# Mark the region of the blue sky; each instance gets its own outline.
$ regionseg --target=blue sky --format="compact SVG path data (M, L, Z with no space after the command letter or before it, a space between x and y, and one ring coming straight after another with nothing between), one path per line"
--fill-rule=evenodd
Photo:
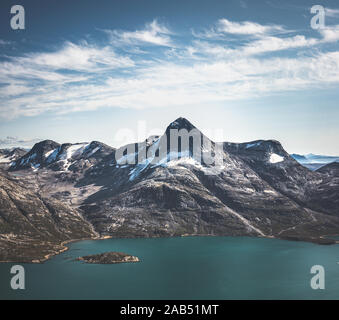
M61 142L76 142L98 140L116 147L130 141L126 137L120 139L118 133L125 129L136 130L141 122L146 126L145 136L156 131L162 133L167 125L177 117L184 116L203 130L222 129L224 141L243 142L258 139L275 139L281 141L288 152L339 155L339 89L339 3L335 1L296 1L202 0L170 1L155 0L119 1L46 1L34 0L18 2L1 0L0 9L0 148L17 144L28 146L40 139L51 139ZM15 4L23 4L26 15L26 30L11 30L10 25L10 7ZM313 16L309 9L315 4L322 5L326 10L325 28L313 30L310 23Z

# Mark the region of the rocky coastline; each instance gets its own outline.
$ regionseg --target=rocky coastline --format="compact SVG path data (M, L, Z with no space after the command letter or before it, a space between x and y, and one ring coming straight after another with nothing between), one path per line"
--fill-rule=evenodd
M77 261L82 261L86 263L95 264L108 264L127 263L131 263L140 262L139 258L125 253L119 252L105 252L105 253L90 255L76 258Z

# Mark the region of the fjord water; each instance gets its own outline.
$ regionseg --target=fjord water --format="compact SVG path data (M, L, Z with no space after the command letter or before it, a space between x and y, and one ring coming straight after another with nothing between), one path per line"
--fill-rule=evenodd
M7 299L339 299L339 245L323 246L310 243L258 238L238 237L183 237L177 238L143 239L111 239L95 241L83 241L70 244L69 250L42 264L23 264L26 276L26 290L11 290L10 285L10 269L13 263L0 264L0 299ZM141 259L141 263L130 263L109 265L91 264L75 261L77 257L90 254L101 253L107 251L118 251L137 256ZM313 290L309 284L313 275L309 272L313 265L322 265L325 269L325 290Z

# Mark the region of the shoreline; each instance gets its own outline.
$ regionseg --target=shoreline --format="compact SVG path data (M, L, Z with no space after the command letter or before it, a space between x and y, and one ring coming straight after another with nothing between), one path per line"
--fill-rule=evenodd
M18 260L12 261L14 260L4 261L0 261L0 263L20 263L37 264L41 264L47 261L54 256L58 255L69 250L69 247L65 245L72 243L87 240L104 240L112 238L112 236L101 236L103 237L86 238L76 239L66 240L57 245L61 247L60 250L51 253L46 255L42 258L38 259L33 259L30 261L22 261Z
M320 236L316 238L299 237L295 236L280 237L270 236L272 235L264 236L258 236L256 237L243 235L233 236L226 236L207 234L184 234L179 236L157 237L115 237L111 235L105 235L100 237L76 239L66 240L60 243L61 249L55 252L46 255L40 259L33 259L30 261L25 261L23 262L19 260L13 261L0 261L0 263L20 263L41 264L47 261L53 257L69 250L68 244L88 240L95 240L118 239L146 239L169 238L173 238L196 237L244 237L255 238L272 239L288 241L301 242L311 243L321 245L332 245L339 244L339 240L335 240L330 238L326 238L326 236ZM339 237L339 235L333 235L333 237Z
M31 263L43 263L47 261L52 257L60 254L69 250L69 247L65 245L67 245L67 244L81 241L90 240L103 240L113 238L110 236L104 236L102 237L88 238L76 239L68 240L64 241L59 245L63 247L63 248L57 252L52 253L47 255L45 255L43 259L33 259Z

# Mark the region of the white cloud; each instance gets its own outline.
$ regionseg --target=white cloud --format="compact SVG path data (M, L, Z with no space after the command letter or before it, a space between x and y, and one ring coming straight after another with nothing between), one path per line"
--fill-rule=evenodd
M297 35L297 36L282 38L270 36L263 37L257 40L248 42L235 48L219 45L221 44L210 43L206 41L195 41L192 46L187 48L190 55L194 55L201 54L207 57L215 56L215 57L227 59L239 57L249 56L292 49L310 47L321 43L320 39L310 38L309 39L302 35Z
M57 88L52 88L36 95L11 99L10 103L5 106L5 115L20 115L32 116L51 110L60 114L79 111L94 110L104 107L132 108L139 109L154 107L165 107L188 104L218 102L230 100L244 99L273 93L310 87L319 88L339 82L339 52L333 52L307 58L274 58L262 60L254 58L250 59L243 58L236 61L216 61L208 63L200 62L189 67L164 62L148 67L137 73L131 78L111 77L102 85L84 85L71 89L67 87Z
M71 83L83 83L90 80L99 74L122 68L129 68L134 66L133 60L127 56L117 55L114 51L112 47L108 46L101 47L91 46L86 43L79 45L70 42L66 42L61 49L51 52L40 52L28 54L20 57L12 57L5 61L0 62L0 81L3 85L0 89L1 96L18 96L26 93L30 95L34 94L38 95L49 90L51 88L67 85ZM34 92L31 91L34 86Z
M290 49L303 48L319 45L330 42L335 42L339 40L339 25L325 26L327 27L318 30L322 38L306 38L304 35L286 36L269 35L272 30L267 29L267 27L256 23L246 21L244 22L231 22L225 19L221 20L226 20L229 25L229 31L233 33L253 35L257 36L255 39L251 38L243 41L235 47L228 42L226 40L227 46L219 44L221 43L209 42L208 39L219 38L220 32L211 31L207 31L202 34L193 34L197 37L203 38L207 41L194 41L192 45L186 48L188 54L193 55L201 54L214 55L220 58L228 58L238 56L246 56L264 53L281 51ZM278 26L272 26L273 29L284 31ZM237 26L243 26L245 29L239 28L237 31Z
M281 26L277 25L263 25L253 22L248 21L240 22L234 22L224 18L219 20L217 24L217 31L219 32L240 35L253 35L258 36L270 34L278 32L283 32L287 31Z
M244 47L243 53L247 55L263 53L268 52L279 51L288 49L312 46L318 43L318 40L313 38L308 39L304 36L300 35L296 35L298 36L284 38L272 37L274 36L265 37L256 41L252 42Z
M326 42L334 42L339 40L339 25L333 25L331 26L327 26L324 28L319 29L319 31L323 37L323 41Z
M339 9L325 8L325 12L326 16L330 17L334 17L335 18L339 17Z
M338 39L338 26L333 26L320 30L320 38L308 38L301 34L293 36L272 35L271 32L283 29L272 26L268 27L251 22L232 22L228 27L229 33L238 23L242 35L261 35L239 42L224 42L206 39L189 41L163 50L164 56L150 52L148 58L141 52L141 59L136 52L131 53L128 47L124 54L117 54L115 48L108 45L99 47L85 43L77 44L67 42L58 51L27 54L21 57L14 57L0 64L0 94L3 98L0 103L1 117L12 118L20 116L34 116L47 112L58 114L90 110L106 107L113 108L132 108L137 109L220 102L230 100L245 99L282 92L313 88L320 89L339 85L339 50L321 52L321 46L330 42L335 43ZM154 39L144 32L149 31L155 38L169 35L170 31L155 20L142 31L117 33L115 39L127 44L146 42L159 45L164 40ZM282 57L274 53L290 49L289 55ZM304 50L317 45L317 51ZM298 54L298 47L305 51L302 56ZM263 57L262 53L271 53ZM124 49L119 45L120 52Z
M11 96L17 96L26 93L30 92L31 90L30 88L24 85L19 85L14 82L10 84L0 87L0 94L2 97Z
M64 69L79 71L99 71L100 69L128 67L133 66L133 62L130 58L117 55L112 48L108 46L104 47L99 47L89 46L88 44L78 45L70 42L66 42L63 48L59 51L46 53L35 53L27 55L24 57L15 59L15 62L24 65L34 65L53 70Z
M137 30L132 32L128 31L106 30L106 32L110 35L111 41L114 44L134 45L135 44L147 44L163 46L170 46L172 45L170 37L172 33L167 27L161 24L156 20L154 20L150 23L146 24L145 28L141 30Z

